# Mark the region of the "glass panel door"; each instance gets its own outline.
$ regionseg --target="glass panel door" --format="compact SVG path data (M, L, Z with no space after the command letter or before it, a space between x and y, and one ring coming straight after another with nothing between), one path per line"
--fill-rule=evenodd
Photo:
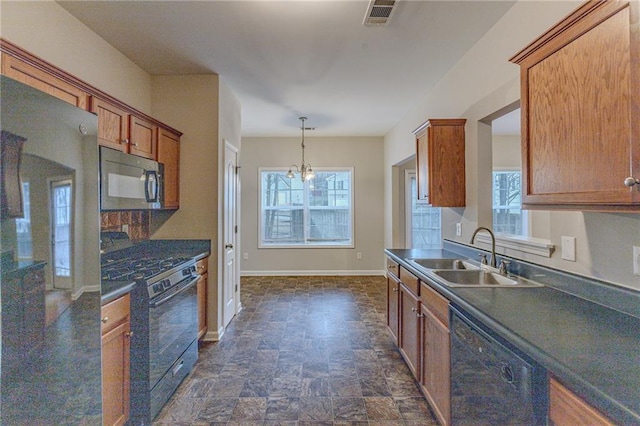
M53 270L53 287L66 289L71 288L71 267L72 209L72 185L71 180L51 181L51 215L52 249L54 265Z

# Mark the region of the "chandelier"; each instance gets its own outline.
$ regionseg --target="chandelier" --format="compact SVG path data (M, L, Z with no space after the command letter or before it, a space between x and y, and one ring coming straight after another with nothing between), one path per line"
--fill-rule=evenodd
M296 173L300 173L301 180L304 181L313 179L316 176L310 164L305 164L304 150L305 152L304 135L305 127L304 123L307 117L299 117L302 123L302 141L301 145L302 151L302 162L300 167L294 164L290 166L287 175L290 179L294 177L293 169L295 168Z

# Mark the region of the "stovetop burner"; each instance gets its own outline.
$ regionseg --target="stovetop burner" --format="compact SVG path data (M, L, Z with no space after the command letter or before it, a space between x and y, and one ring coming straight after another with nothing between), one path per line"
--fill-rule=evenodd
M101 278L106 281L127 280L147 280L161 273L176 267L181 264L187 262L192 259L184 257L171 257L167 258L157 257L146 257L135 259L125 259L106 263L102 265L101 272Z

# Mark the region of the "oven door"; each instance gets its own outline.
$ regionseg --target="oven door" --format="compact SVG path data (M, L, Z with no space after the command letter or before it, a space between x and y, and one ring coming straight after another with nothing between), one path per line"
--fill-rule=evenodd
M199 276L195 275L188 278L179 283L170 292L161 294L149 302L149 324L150 390L154 387L186 350L197 338L198 315L197 310L197 291L196 286Z

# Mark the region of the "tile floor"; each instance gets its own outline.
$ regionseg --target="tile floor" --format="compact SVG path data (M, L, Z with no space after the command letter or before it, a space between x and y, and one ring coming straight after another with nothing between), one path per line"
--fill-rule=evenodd
M153 425L239 425L326 426L331 425L420 426L437 424L409 371L385 328L386 280L382 277L243 277L241 282L243 310L230 324L220 342L201 345L198 364L159 415Z

